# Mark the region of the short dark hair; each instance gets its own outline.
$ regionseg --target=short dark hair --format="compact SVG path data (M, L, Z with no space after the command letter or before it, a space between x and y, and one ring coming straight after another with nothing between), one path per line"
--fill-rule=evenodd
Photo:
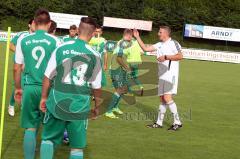
M75 25L71 25L69 29L70 30L76 30L77 28L77 26Z
M170 36L171 34L171 28L168 26L160 26L160 29L162 29L166 30L169 34Z
M92 26L95 28L97 27L97 25L94 19L90 17L83 17L82 19L81 17L81 22Z
M96 29L96 25L97 25L94 19L89 17L84 17L82 18L81 19L81 23L80 21L79 27L78 29L80 34L83 35L88 36L92 34L93 34L93 33Z
M129 34L133 35L133 33L131 29L125 29L123 33L123 35Z
M30 25L33 23L34 19L35 18L31 18L28 22L29 26Z
M57 23L55 21L51 20L51 24L49 29L48 32L49 33L51 34L52 33L56 30L57 26Z
M49 23L50 21L50 15L48 11L48 10L41 8L39 9L35 12L35 14L34 21L36 25L45 25Z
M104 28L100 25L96 24L96 29L102 29Z

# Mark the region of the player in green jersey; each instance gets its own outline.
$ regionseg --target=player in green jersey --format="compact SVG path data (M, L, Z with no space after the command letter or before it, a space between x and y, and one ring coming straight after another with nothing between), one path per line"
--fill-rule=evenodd
M95 29L96 23L91 17L83 17L79 26L79 37L74 41L70 41L65 43L56 49L52 55L45 73L42 95L40 106L42 111L45 112L45 116L42 135L42 140L40 154L40 159L52 159L54 155L54 147L62 143L63 135L64 131L66 128L69 136L69 143L71 150L70 155L70 159L83 159L83 149L86 145L87 118L90 110L91 94L92 91L95 98L95 107L94 111L95 117L99 112L99 106L101 90L101 83L102 71L100 54L91 47L88 43L92 37Z
M18 39L22 39L25 36L30 34L34 32L35 28L35 25L33 23L33 19L30 19L28 25L29 30L27 31L25 31L17 33L17 35L13 37L13 39L11 41L10 45L10 49L14 54L13 59L14 64L15 62L15 52ZM15 103L14 94L15 90L13 88L12 94L10 100L9 106L8 108L8 112L10 116L14 116L15 115L15 111L14 107ZM22 78L24 78L23 75Z
M17 103L22 103L21 120L21 127L25 129L24 136L23 144L24 150L24 159L35 159L36 137L36 133L42 120L42 114L39 108L40 100L41 98L42 82L45 70L49 59L52 53L59 44L59 42L57 38L47 33L51 23L50 20L50 16L48 11L44 9L40 9L36 11L34 19L36 30L35 32L29 35L18 41L16 49L16 54L14 68L15 92L15 99ZM24 91L22 91L21 83L21 79L22 67L23 63L25 65L24 72L23 71L25 77L24 82Z
M48 31L48 33L55 36L56 29L57 27L57 23L55 21L51 20L51 25ZM63 139L63 143L68 144L69 144L69 140L67 131L65 130ZM63 42L61 38L60 37L59 39L61 42L62 44Z
M128 83L128 89L129 93L133 93L133 91L131 89L131 84L132 80L136 85L138 85L140 89L141 90L140 95L143 96L143 87L139 79L138 78L138 70L139 64L143 64L142 63L141 55L143 52L137 41L134 39L132 39L131 42L131 46L123 51L123 52L127 59L127 62L131 71L130 72L130 79Z
M77 34L78 30L77 32L77 26L75 25L71 25L69 29L69 35L63 36L62 38L64 42L73 41L71 40L76 40L77 38Z
M130 72L131 70L127 63L126 58L124 55L124 51L132 46L132 37L133 35L132 30L128 29L125 29L123 35L123 39L118 42L117 46L114 51L113 54L111 62L110 71L112 82L115 89L115 91L112 97L112 99L108 107L108 111L105 114L106 117L113 118L118 118L114 113L122 115L124 113L119 109L118 104L121 98L124 94L128 92L128 85L127 72Z
M103 32L102 27L98 25L96 28L96 30L94 34L94 35L89 42L90 45L97 51L101 54L101 60L104 72L103 70L102 75L102 87L106 86L107 82L106 77L106 75L104 71L106 71L108 66L107 61L108 63L108 55L106 49L106 43L107 43L106 39L102 37Z

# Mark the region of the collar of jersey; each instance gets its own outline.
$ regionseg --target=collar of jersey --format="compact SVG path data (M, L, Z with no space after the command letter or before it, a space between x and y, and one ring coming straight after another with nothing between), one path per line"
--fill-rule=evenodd
M166 41L162 43L169 43L167 42L171 41L171 37Z
M86 45L87 42L81 39L77 38L76 41L85 43Z
M47 31L43 30L37 30L34 32L39 33L45 33Z

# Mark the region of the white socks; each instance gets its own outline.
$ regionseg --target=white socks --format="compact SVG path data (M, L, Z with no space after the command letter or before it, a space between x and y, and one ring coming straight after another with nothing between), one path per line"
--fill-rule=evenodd
M161 104L159 107L159 112L157 122L156 121L157 124L162 126L163 124L164 115L165 115L167 109L167 105L165 104Z
M180 121L178 112L177 111L177 107L174 101L171 101L167 103L169 106L169 108L171 112L173 115L174 122L173 125L177 124L180 125L181 125L181 121Z
M163 124L164 115L165 115L167 108L168 105L169 107L169 108L172 114L173 114L173 118L174 120L173 125L177 124L180 125L181 125L181 123L178 112L177 111L177 107L174 101L171 101L166 104L161 104L159 107L159 111L158 116L156 124L157 122L157 124L162 126Z

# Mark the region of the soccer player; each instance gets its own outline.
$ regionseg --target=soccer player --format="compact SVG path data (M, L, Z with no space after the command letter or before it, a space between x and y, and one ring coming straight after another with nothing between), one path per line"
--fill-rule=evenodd
M133 35L132 30L128 29L125 29L123 35L123 39L119 41L115 50L114 50L111 62L110 71L112 82L115 89L115 91L112 97L112 99L108 106L108 109L106 113L105 114L106 117L113 118L119 118L113 113L115 113L120 115L124 113L120 110L118 105L122 96L128 92L128 85L127 72L130 72L131 70L128 65L126 61L126 58L122 55L124 55L124 51L132 46L132 37Z
M56 49L52 55L45 73L42 95L40 106L41 110L45 112L45 119L43 127L40 155L41 159L52 159L54 155L54 147L61 144L64 131L66 128L69 136L69 144L71 148L70 159L83 159L83 149L86 145L87 114L89 113L90 107L90 94L92 91L95 98L95 104L94 113L96 118L99 112L99 100L101 93L101 85L102 69L101 65L100 54L91 47L88 43L94 34L96 23L91 17L83 17L79 26L79 30L80 30L78 39L74 41L70 41L65 43ZM52 82L52 88L50 88Z
M141 55L143 52L137 41L134 39L132 39L131 42L131 47L124 49L124 52L123 52L127 59L127 62L131 71L129 75L130 75L130 79L139 87L141 91L140 95L143 96L143 87L139 79L138 78L138 70L139 64L143 63L142 62ZM130 93L134 92L131 89L131 81L129 81L128 84L128 92Z
M89 44L94 47L93 48L101 54L101 58L102 64L104 70L102 73L102 87L106 86L107 80L106 81L106 76L104 71L108 70L107 69L108 65L107 66L108 59L108 55L105 48L106 48L106 41L107 43L106 39L102 37L103 31L101 26L97 25L94 35L94 37L92 37L89 43Z
M173 115L173 117L174 121L172 125L168 130L173 130L175 131L182 127L182 123L181 123L177 109L177 107L173 99L173 95L177 94L178 81L179 69L179 62L183 57L182 53L181 52L181 47L179 43L171 38L171 29L167 26L160 26L160 28L158 34L160 42L157 43L151 46L146 46L141 39L137 30L134 30L134 35L140 45L144 51L152 52L153 51L157 51L158 71L159 80L158 87L158 94L160 97L161 103L159 107L159 112L157 122L153 124L147 126L147 127L152 128L162 128L163 124L164 115L168 106L170 110Z
M55 21L51 20L51 25L48 31L48 33L54 36L55 36L55 32L56 32L57 25ZM64 134L63 137L64 135L63 139L63 143L68 144L69 144L69 140L67 131L65 130ZM61 38L60 37L59 39L62 44L63 42Z
M16 36L15 35L11 41L10 46L10 50L13 51L14 55L13 58L14 64L15 62L15 52L18 39L22 39L25 36L30 34L34 32L35 28L34 24L33 23L33 19L30 19L28 23L28 29L29 27L28 31L19 32ZM10 116L14 116L15 115L15 111L14 107L15 103L14 95L15 91L13 88L12 94L10 99L10 103L8 108L8 112ZM25 77L21 76L23 80L23 78Z
M69 29L69 35L67 35L62 38L64 42L75 40L77 39L77 35L76 37L78 31L77 30L77 26L75 25L71 25Z
M57 38L47 33L51 23L50 20L50 16L48 11L44 9L40 9L35 12L34 23L36 28L35 32L25 37L17 43L16 54L14 68L15 92L15 99L18 104L22 102L21 121L21 127L25 129L23 142L24 154L25 159L35 159L36 137L36 133L42 120L42 114L39 108L40 101L41 97L42 86L42 82L47 63L50 58L51 54L54 50L59 44L59 42ZM21 86L21 81L22 65L25 64L24 73L25 78L24 83L24 92Z

